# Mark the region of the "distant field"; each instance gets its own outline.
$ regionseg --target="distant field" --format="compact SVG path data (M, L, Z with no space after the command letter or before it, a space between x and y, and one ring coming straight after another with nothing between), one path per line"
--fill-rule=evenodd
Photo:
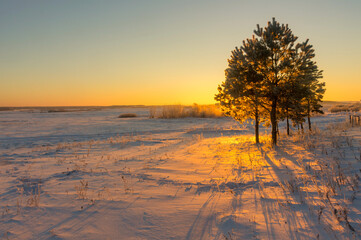
M0 111L31 111L48 112L52 113L53 112L65 112L86 111L90 111L106 109L113 109L136 108L149 108L147 109L156 108L160 108L174 106L192 107L192 105L165 105L167 106L159 105L154 105L150 106L144 105L114 105L112 106L53 106L45 107L47 106L37 107L33 107L29 106L23 107L0 107ZM338 105L342 105L361 104L361 102L356 101L325 101L322 103L324 111L329 111L330 108ZM198 105L201 106L212 106L210 105Z
M280 122L280 140L278 149L271 149L269 130L261 125L261 145L255 145L252 123L240 124L228 117L206 118L149 118L151 107L140 107L71 108L56 112L41 112L42 108L0 112L0 238L5 239L236 239L345 239L360 238L361 220L359 212L361 208L361 198L359 190L361 175L361 127L351 128L347 123L348 115L344 113L330 113L312 118L315 130L311 134L292 128L292 137L284 135L285 122ZM137 116L132 118L119 118L122 114Z

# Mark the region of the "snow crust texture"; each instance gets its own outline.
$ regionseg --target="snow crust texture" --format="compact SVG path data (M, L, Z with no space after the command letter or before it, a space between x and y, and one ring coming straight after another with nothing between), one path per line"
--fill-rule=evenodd
M13 111L0 113L0 239L265 239L361 239L361 198L359 189L361 173L361 128L348 126L346 115L334 114L313 118L315 129L311 132L302 133L294 130L289 138L281 131L279 146L272 149L267 129L262 127L261 144L254 145L253 129L250 124L241 126L229 118L148 119L147 109L99 110L100 111L49 113ZM116 117L123 112L136 114L140 117L129 119ZM280 123L281 130L285 123Z

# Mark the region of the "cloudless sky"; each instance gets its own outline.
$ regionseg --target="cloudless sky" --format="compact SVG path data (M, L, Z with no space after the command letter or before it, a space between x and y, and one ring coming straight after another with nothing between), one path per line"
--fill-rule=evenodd
M191 104L195 102L201 104L214 103L213 98L218 86L224 79L224 72L231 51L245 39L251 37L257 23L264 27L274 16L280 23L287 23L300 42L309 38L316 51L316 60L320 69L324 70L324 78L321 80L326 82L325 100L356 101L361 100L361 0L306 0L300 1L258 0L217 0L149 0L107 1L85 0L81 1L67 0L20 1L16 0L0 0L0 106L108 105L135 104Z

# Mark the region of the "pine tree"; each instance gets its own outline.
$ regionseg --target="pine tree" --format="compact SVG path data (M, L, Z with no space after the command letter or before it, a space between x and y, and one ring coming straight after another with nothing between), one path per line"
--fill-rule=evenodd
M228 62L228 67L226 70L226 79L218 89L219 93L216 95L215 99L220 102L223 109L227 115L232 117L241 122L249 118L255 119L255 126L256 142L259 141L258 125L262 121L270 123L272 127L272 144L277 146L278 121L286 119L287 123L287 131L289 135L289 119L295 124L300 124L303 130L304 119L307 115L309 122L309 128L311 129L310 116L312 112L321 112L321 107L320 103L324 93L324 83L321 83L317 80L322 77L322 71L319 71L316 64L313 60L315 55L312 47L307 40L300 44L296 44L297 37L294 36L288 25L280 24L273 18L272 22L268 22L267 27L261 28L258 24L253 38L244 41L241 47L234 50Z
M299 124L303 127L304 118L308 117L309 128L311 125L310 118L310 114L313 110L321 113L320 107L322 107L319 103L324 92L316 91L316 89L319 84L318 79L322 77L322 71L319 71L316 63L312 60L315 56L313 48L308 42L310 40L307 40L301 44L297 44L291 58L292 62L290 66L288 74L289 78L284 85L280 95L280 105L283 110L281 116L282 119L286 118L287 135L289 135L289 118L293 121L295 126ZM316 92L320 93L316 97Z
M292 32L288 25L280 24L273 18L272 22L268 22L268 26L263 28L258 25L256 30L254 32L257 37L259 37L261 43L267 54L262 64L258 64L257 72L259 72L264 78L264 84L267 90L266 96L271 105L270 120L272 127L272 141L273 145L277 145L277 136L278 122L280 119L279 110L281 98L281 93L286 89L288 89L290 76L293 73L289 70L293 68L292 64L296 64L291 60L294 58L296 37Z
M315 56L313 46L309 44L309 40L308 39L301 44L298 44L297 47L301 51L299 55L302 60L299 71L300 71L298 78L302 85L302 91L303 99L298 103L303 106L299 108L303 110L303 115L307 117L309 129L311 132L311 122L310 118L312 113L319 113L323 114L321 102L322 102L323 95L325 92L325 82L319 82L319 79L322 78L322 71L319 70L316 62L312 60Z
M228 61L228 67L225 71L226 79L218 89L219 93L215 97L216 100L220 102L222 108L227 116L231 116L232 117L241 123L250 118L254 120L255 128L255 139L256 143L259 143L259 126L260 122L264 121L266 116L263 105L264 99L262 94L263 77L255 71L254 67L257 51L253 51L258 42L253 39L249 39L243 42L242 48L236 48L232 53L231 57Z

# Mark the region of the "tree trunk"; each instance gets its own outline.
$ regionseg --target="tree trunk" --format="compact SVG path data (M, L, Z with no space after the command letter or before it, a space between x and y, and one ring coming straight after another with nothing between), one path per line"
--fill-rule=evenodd
M287 120L286 122L287 124L287 134L289 137L290 133L289 126L289 122L288 109L287 110L286 116Z
M275 98L272 102L272 106L270 116L272 128L272 145L276 146L277 144L277 114L276 116L277 101Z
M310 112L310 102L308 99L308 102L307 115L308 119L309 131L312 131L311 127L310 114L311 110Z
M260 143L259 142L259 118L258 107L256 107L255 112L255 134L256 144Z
M308 119L309 131L312 131L311 126L310 114L309 116L308 114Z
M301 128L302 134L304 132L303 123L301 121L300 126L301 124Z

